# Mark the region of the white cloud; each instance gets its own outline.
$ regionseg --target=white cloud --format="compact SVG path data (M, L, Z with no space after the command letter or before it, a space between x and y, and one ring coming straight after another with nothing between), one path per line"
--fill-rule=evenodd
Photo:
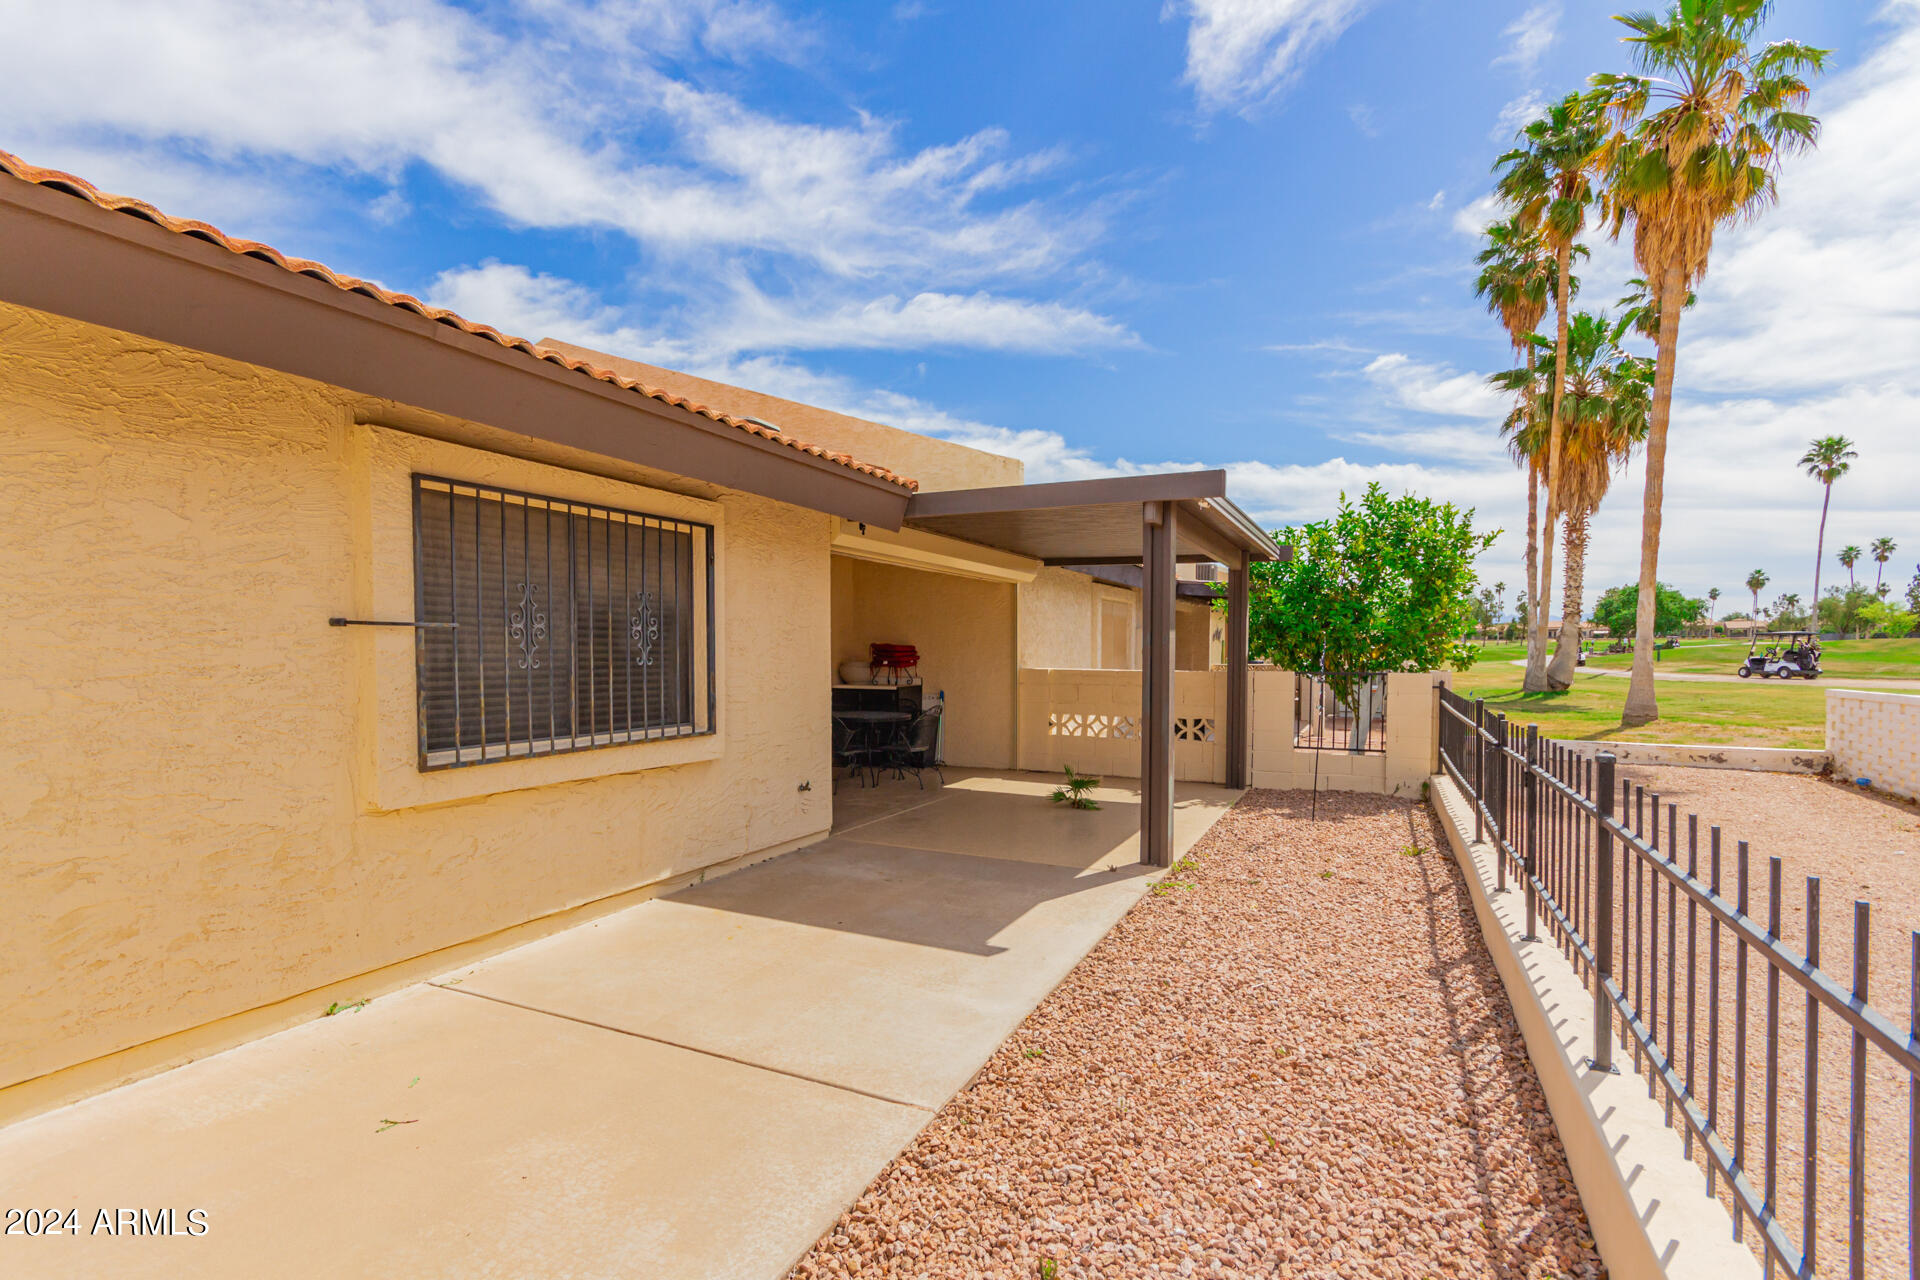
M162 194L210 180L303 190L343 179L391 185L417 165L430 169L500 217L530 227L616 230L665 255L769 253L840 278L916 276L949 289L1001 278L1047 276L1080 257L1104 228L1098 207L1054 208L1016 192L1063 160L1057 152L1021 153L1003 131L986 129L938 146L903 147L896 123L859 114L828 124L780 119L669 73L663 58L790 56L810 37L770 4L730 0L653 0L595 5L320 0L262 6L237 0L184 0L163 7L127 0L83 0L60 6L0 0L13 65L0 83L0 117L15 122L9 144L37 163L90 167L105 182L169 167L180 176L141 188ZM210 195L176 201L170 212L219 218Z
M1363 374L1372 385L1384 392L1395 407L1427 414L1499 420L1505 416L1506 398L1489 386L1483 373L1459 373L1446 366L1422 362L1400 352L1377 356L1364 367Z
M710 340L741 350L867 349L914 350L948 347L1041 354L1062 354L1105 348L1140 346L1139 338L1118 322L1084 309L977 292L969 295L923 292L906 298L890 295L826 308L794 306L752 290L741 290L732 310L710 328Z
M1368 8L1371 0L1167 0L1162 19L1184 16L1188 21L1186 80L1193 85L1203 110L1252 110L1284 93L1298 77L1307 61L1322 47L1332 42Z
M800 304L769 296L737 277L730 293L703 310L698 323L666 332L632 325L622 310L580 283L491 260L441 273L426 292L430 302L528 337L548 335L660 364L711 363L753 353L793 350L921 350L945 348L1048 354L1141 346L1137 336L1115 321L1080 308L982 293L959 295L925 292L906 298L894 296L828 305Z
M1493 66L1510 65L1516 67L1523 77L1531 77L1538 69L1541 59L1557 38L1557 29L1561 11L1559 3L1548 2L1533 5L1501 33L1510 40L1507 49L1491 61Z
M1508 210L1495 195L1489 192L1475 198L1455 211L1451 219L1451 227L1457 233L1477 238L1482 235L1489 224L1505 216Z
M1490 136L1504 148L1512 146L1518 133L1527 125L1544 114L1546 103L1539 90L1531 89L1503 105Z

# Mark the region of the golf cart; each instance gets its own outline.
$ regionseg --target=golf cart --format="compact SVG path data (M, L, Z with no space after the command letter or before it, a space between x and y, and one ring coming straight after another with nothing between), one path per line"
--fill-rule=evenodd
M1742 679L1752 676L1815 679L1820 673L1820 651L1817 634L1810 631L1757 632L1750 642L1749 654L1737 673ZM1760 645L1762 638L1771 641L1762 652Z

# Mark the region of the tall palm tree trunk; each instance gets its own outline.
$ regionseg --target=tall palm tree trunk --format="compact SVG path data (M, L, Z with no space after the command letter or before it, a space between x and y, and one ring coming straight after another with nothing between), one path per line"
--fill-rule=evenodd
M1538 506L1539 484L1534 469L1529 465L1526 469L1528 485L1527 543L1525 561L1528 609L1527 630L1527 658L1529 671L1534 665L1536 649L1536 633L1532 625L1537 612L1538 584Z
M1820 595L1821 562L1824 554L1824 530L1831 499L1832 482L1828 479L1824 486L1823 502L1816 546L1816 566L1813 584L1813 591L1811 611L1811 629L1819 631L1818 610Z
M1589 539L1590 511L1571 512L1567 514L1564 532L1563 562L1564 568L1562 624L1557 647L1547 673L1550 688L1561 691L1570 688L1575 674L1581 642L1581 625L1583 609L1584 561Z
M1545 631L1551 603L1553 550L1558 514L1562 428L1561 414L1568 346L1570 300L1571 240L1565 240L1558 248L1556 256L1558 277L1556 281L1556 344L1546 481L1546 517L1540 540L1543 552L1539 607L1534 631L1539 639L1537 660L1531 652L1524 689L1536 692L1549 688L1545 667Z
M1680 315L1685 294L1682 267L1676 259L1665 267L1656 298L1660 316L1654 383L1646 451L1646 474L1643 504L1642 555L1638 586L1634 659L1621 722L1628 727L1647 724L1659 718L1653 666L1653 650L1657 600L1657 569L1664 499L1664 474Z

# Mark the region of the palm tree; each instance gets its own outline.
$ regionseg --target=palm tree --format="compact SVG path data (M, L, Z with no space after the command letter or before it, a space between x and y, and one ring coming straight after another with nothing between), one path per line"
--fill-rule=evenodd
M1621 324L1645 339L1657 342L1659 329L1659 308L1645 277L1631 277L1628 282L1628 293L1622 296L1616 304L1622 308ZM1682 308L1691 309L1697 301L1697 294L1689 290Z
M1871 543L1871 552L1876 564L1876 579L1875 590L1877 595L1884 596L1888 590L1881 585L1884 567L1898 549L1896 543L1890 537L1880 537Z
M1718 600L1722 592L1717 586L1709 589L1707 596L1709 602L1708 621L1710 627L1713 622Z
M1523 366L1488 376L1488 381L1494 388L1513 394L1514 404L1501 427L1514 463L1527 473L1529 488L1529 541L1528 564L1530 578L1537 562L1536 499L1544 481L1547 452L1546 416L1539 411L1546 383L1544 367L1534 356L1547 342L1541 335L1530 335L1528 359ZM1534 626L1539 614L1531 589L1519 597L1528 639L1529 665L1526 687L1532 690L1536 647L1540 658L1538 690L1547 689L1542 636Z
M1555 258L1538 233L1511 218L1490 224L1485 231L1487 246L1475 257L1480 270L1475 282L1475 294L1485 299L1489 312L1497 316L1507 331L1514 353L1533 361L1531 335L1546 311L1549 294L1555 290ZM1528 522L1525 564L1528 600L1538 598L1540 577L1538 516L1539 479L1533 468L1528 467ZM1531 691L1545 690L1543 632L1528 625L1528 660L1524 687ZM1537 614L1529 613L1529 623Z
M1546 548L1532 630L1544 653L1545 626L1552 595L1552 548L1558 516L1559 469L1562 444L1561 393L1566 377L1571 300L1574 288L1571 272L1574 253L1586 251L1576 243L1596 194L1592 182L1599 170L1598 157L1607 133L1603 94L1570 94L1520 131L1518 145L1496 159L1496 194L1514 211L1514 222L1535 231L1554 256L1556 330L1546 472L1547 501L1542 543ZM1527 688L1533 689L1531 663Z
M1760 614L1759 593L1771 580L1764 570L1756 569L1749 574L1744 585L1751 591L1753 598L1753 619L1758 622Z
M1828 514L1832 483L1850 470L1850 461L1858 457L1850 440L1838 434L1815 439L1798 462L1809 476L1821 482L1825 488L1816 549L1816 566L1812 598L1818 602L1821 564L1823 558L1824 528Z
M1625 328L1610 325L1605 317L1581 311L1569 323L1564 385L1556 388L1535 384L1535 421L1549 414L1557 398L1561 420L1562 462L1558 491L1549 490L1556 508L1567 513L1564 531L1565 595L1558 644L1547 673L1549 688L1561 691L1571 686L1580 645L1580 624L1583 611L1584 565L1591 517L1608 490L1614 470L1645 437L1652 371L1650 359L1628 355L1617 343Z
M1602 148L1606 174L1603 202L1616 237L1629 219L1634 223L1634 255L1659 304L1656 367L1647 446L1635 655L1622 721L1630 727L1658 718L1652 653L1666 453L1682 306L1674 306L1705 273L1716 228L1741 218L1755 216L1776 197L1776 174L1785 155L1813 145L1819 122L1800 110L1810 93L1802 74L1821 69L1826 52L1792 40L1757 43L1769 9L1768 0L1681 0L1662 15L1639 13L1621 16L1640 75L1597 75L1591 82L1607 96L1610 113L1621 129Z
M1856 585L1854 574L1854 569L1862 554L1861 549L1856 545L1849 545L1841 550L1838 554L1837 559L1847 570L1849 574L1849 590L1853 589Z

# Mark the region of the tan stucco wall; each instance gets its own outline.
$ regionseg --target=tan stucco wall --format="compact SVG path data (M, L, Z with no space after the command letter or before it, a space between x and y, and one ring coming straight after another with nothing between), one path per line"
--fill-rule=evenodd
M1206 603L1181 601L1176 607L1175 626L1175 669L1190 671L1207 671L1213 664L1213 648L1210 642L1213 625L1213 610Z
M1417 797L1438 765L1438 699L1434 689L1451 679L1446 673L1398 673L1388 674L1384 753L1354 754L1339 750L1306 750L1294 748L1295 712L1295 674L1258 666L1251 671L1251 782L1254 787L1281 789L1311 788Z
M0 848L7 870L6 963L0 966L0 1086L193 1027L570 907L821 832L830 822L827 662L830 519L759 498L707 492L717 502L721 707L716 758L651 769L643 746L580 755L629 772L557 782L521 774L481 797L415 796L397 803L375 785L380 722L411 714L410 694L366 685L411 646L404 632L328 628L327 616L393 606L392 573L411 564L411 546L377 536L381 496L356 491L394 473L360 459L372 436L354 420L378 409L330 388L21 309L0 305L0 436L7 444L0 518L0 571L9 589L9 660L0 679ZM488 479L565 497L663 504L670 496L529 461L490 457ZM445 436L495 440L497 433L434 421ZM508 763L455 771L480 781Z
M1086 669L1099 667L1098 639L1101 599L1125 600L1132 610L1133 626L1138 627L1140 591L1099 582L1088 575L1059 568L1044 568L1030 582L1019 586L1020 665L1024 668ZM1211 667L1218 647L1209 642L1213 626L1210 608L1201 602L1180 601L1176 606L1175 647L1177 670L1204 671Z
M1023 584L1018 591L1020 665L1024 668L1089 668L1097 666L1096 644L1098 620L1098 603L1103 593L1119 598L1127 594L1123 589L1106 586L1085 575L1058 568L1042 568L1031 583Z
M1377 754L1298 750L1294 746L1294 673L1259 666L1251 670L1250 784L1260 788L1337 790L1416 796L1436 766L1438 743L1436 682L1447 681L1445 673L1410 673L1389 675L1385 751ZM1055 772L1068 764L1083 772L1137 777L1140 765L1141 677L1135 672L1024 668L1020 672L1020 768ZM1181 780L1222 781L1225 775L1226 671L1220 667L1209 671L1178 671L1174 680L1175 774Z
M1002 769L1014 765L1015 643L1015 585L836 557L832 573L833 663L867 660L872 642L914 644L920 655L919 673L930 698L945 690L944 755L948 764Z
M918 481L921 491L1021 484L1024 466L1019 460L802 403L550 339L541 342L656 387L737 416L759 418L804 441L849 454Z
M1057 773L1066 766L1103 776L1138 777L1141 761L1142 682L1139 671L1023 668L1019 673L1020 709L1020 769ZM1177 780L1221 782L1225 776L1226 672L1222 671L1178 671L1174 683L1174 772Z

